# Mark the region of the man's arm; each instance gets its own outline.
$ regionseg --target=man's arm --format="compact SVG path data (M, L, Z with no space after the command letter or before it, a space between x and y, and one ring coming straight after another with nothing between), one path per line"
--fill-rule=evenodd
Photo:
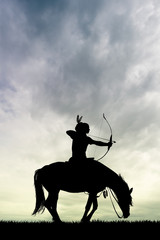
M112 144L113 143L108 142L108 143L100 141L96 141L92 139L92 144L94 144L98 146L110 146L111 148Z

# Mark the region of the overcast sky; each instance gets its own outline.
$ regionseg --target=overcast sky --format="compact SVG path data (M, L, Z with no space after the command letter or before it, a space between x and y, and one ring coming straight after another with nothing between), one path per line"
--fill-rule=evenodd
M159 220L160 216L160 155L159 151L160 141L160 6L160 0L21 0L0 0L0 131L0 154L1 158L0 177L0 218L16 220L52 220L48 212L34 218L30 216L33 210L35 202L33 183L33 175L35 170L47 164L58 161L66 161L71 155L71 141L65 133L67 129L74 129L76 122L76 114L83 115L83 121L90 124L91 133L103 137L110 138L109 128L101 117L104 112L112 127L113 131L113 138L117 141L102 162L118 173L121 173L130 186L134 188L133 195L134 206L131 210L130 220L148 219ZM84 193L72 194L61 192L58 208L62 220L80 220L87 198ZM104 220L117 219L108 198L106 201L102 196L99 200L99 208L92 219ZM91 147L88 154L97 158L101 157L107 149Z

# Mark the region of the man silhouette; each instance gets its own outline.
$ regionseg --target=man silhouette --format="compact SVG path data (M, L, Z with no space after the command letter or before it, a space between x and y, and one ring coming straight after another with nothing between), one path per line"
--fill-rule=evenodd
M112 143L111 142L105 143L107 142L97 141L96 141L86 135L89 133L90 129L88 124L86 123L81 122L82 117L77 116L77 124L75 128L75 132L74 130L69 130L65 132L70 136L73 141L72 142L72 156L69 161L73 163L79 162L78 163L85 161L87 159L86 155L86 151L89 144L91 145L93 144L99 146L107 146L111 147L112 145Z

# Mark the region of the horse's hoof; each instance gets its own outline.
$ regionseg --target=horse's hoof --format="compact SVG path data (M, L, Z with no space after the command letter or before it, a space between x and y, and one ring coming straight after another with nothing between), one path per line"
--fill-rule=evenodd
M56 219L52 218L54 224L55 223L59 223L57 224L63 223L60 219Z
M85 223L89 223L91 221L89 219L85 218L80 220L82 221L80 222Z

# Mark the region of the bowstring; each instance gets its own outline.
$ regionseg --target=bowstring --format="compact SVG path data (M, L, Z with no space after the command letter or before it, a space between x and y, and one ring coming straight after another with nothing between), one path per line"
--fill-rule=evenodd
M108 120L103 112L103 118L102 118L98 121L100 121L100 124L99 133L94 136L95 135L88 134L92 137L98 138L101 139L99 138L106 140L108 140L100 137L100 136L102 128L102 126L104 123L103 119L104 119L109 127L111 136L112 136L112 128L109 122L108 121ZM97 159L94 160L99 161L105 156L107 156L105 155L109 152L109 148L108 151L101 157ZM94 149L93 153L94 159L96 154L97 148L95 145L94 148ZM95 129L96 128L96 124L92 130L93 133L93 129ZM115 141L111 141L114 142L115 144ZM98 124L99 126L99 123ZM99 136L96 136L97 135Z
M97 137L100 138L101 130L102 130L102 125L103 125L103 119L100 119L99 122L100 122L100 127L99 127L99 130L97 135L98 135ZM96 145L94 146L94 152L93 152L93 155L95 157L95 155L97 151L97 148ZM98 124L99 125L99 123ZM95 137L96 138L96 137Z

